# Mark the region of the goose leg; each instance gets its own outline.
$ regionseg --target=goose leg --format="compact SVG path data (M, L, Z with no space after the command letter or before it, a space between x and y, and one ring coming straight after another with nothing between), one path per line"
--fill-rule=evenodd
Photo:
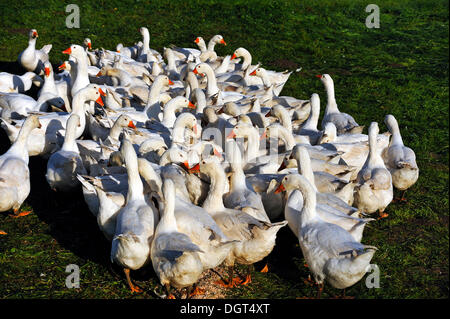
M10 214L11 217L16 218L17 218L29 215L32 211L31 210L29 211L25 211L19 212L19 208L14 208L16 209L13 209L14 214Z
M259 271L262 273L267 273L269 269L268 266L267 262L266 265Z
M395 203L400 202L404 202L406 203L407 201L405 197L405 194L407 190L404 190L402 193L401 197L399 198L395 198L391 201Z
M321 299L321 296L323 289L324 284L322 283L318 284L318 286L317 299Z
M124 268L124 272L126 276L127 282L131 290L131 292L135 292L140 293L144 291L139 287L138 286L133 284L130 277L130 269L126 268Z
M251 272L254 271L254 266L252 263L249 267L249 271L244 281L239 284L242 285L246 285L252 281L251 276Z
M380 219L385 218L389 216L388 214L384 212L384 210L385 209L379 211L379 218L377 219Z
M406 203L407 201L405 197L405 194L407 190L404 190L400 199L399 200L399 201L404 202Z
M226 283L222 280L217 281L216 284L226 288L232 288L239 284L242 280L239 277L233 278L234 266L229 266L228 271L229 269L229 278L228 283Z
M190 298L197 295L203 295L205 292L205 290L198 287L197 284L194 284L194 285L190 287L188 293L187 298Z
M176 299L174 295L171 292L171 288L169 284L165 284L165 286L167 294L167 299Z

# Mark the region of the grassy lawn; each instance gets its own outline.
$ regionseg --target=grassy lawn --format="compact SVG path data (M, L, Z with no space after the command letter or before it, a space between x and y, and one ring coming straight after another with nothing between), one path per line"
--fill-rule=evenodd
M408 203L391 203L387 209L388 218L372 223L366 228L362 242L379 248L372 261L380 268L380 289L367 289L364 279L347 290L347 294L359 298L449 298L449 200L449 144L448 1L377 1L380 11L380 29L368 29L365 25L367 1L340 1L336 4L332 0L275 2L269 1L150 1L89 0L80 2L81 20L79 29L65 28L65 2L21 0L0 3L0 71L21 73L15 62L19 53L26 47L28 29L35 28L39 31L38 47L52 42L51 60L55 65L64 59L62 51L72 43L81 44L84 37L89 37L94 47L113 49L120 42L129 45L140 40L139 27L148 26L151 37L150 46L159 51L171 44L194 48L193 40L198 36L208 39L215 34L222 34L228 46L215 46L219 55L232 54L237 47L245 47L252 53L254 63L260 60L266 68L278 70L303 68L291 76L281 94L307 99L316 91L320 96L323 110L326 103L326 96L321 82L314 75L328 72L334 79L337 101L341 111L352 114L358 123L368 127L371 121L378 121L381 131L385 131L384 116L391 113L397 118L405 144L415 150L420 171L419 181L406 193ZM5 213L0 214L0 228L9 234L0 237L0 298L153 298L153 289L158 283L150 266L132 275L146 292L140 295L130 294L123 275L109 260L110 246L98 229L95 219L88 210L81 193L61 194L50 191L45 179L46 162L39 158L30 158L32 191L23 208L32 208L34 213L16 220ZM221 292L224 297L243 298L280 298L313 297L316 290L303 282L309 274L295 236L285 227L279 234L275 251L268 257L269 273L253 272L253 282L247 286ZM81 286L78 290L65 288L66 268L70 263L81 267ZM0 154L7 150L9 143L3 130L0 134ZM326 299L340 292L326 285L323 295ZM256 271L263 267L262 263L255 266Z

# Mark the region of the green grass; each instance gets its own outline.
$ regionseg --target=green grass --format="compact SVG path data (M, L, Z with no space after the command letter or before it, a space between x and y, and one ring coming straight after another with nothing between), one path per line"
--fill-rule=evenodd
M372 262L379 266L381 289L366 289L365 278L347 290L347 294L362 298L449 298L448 241L449 208L448 201L449 152L448 81L448 1L378 1L381 15L379 29L369 29L365 27L367 1L293 1L289 2L275 1L134 1L83 1L81 5L81 29L65 28L65 5L57 1L41 1L37 6L35 1L24 0L0 5L0 67L0 71L13 68L19 52L26 47L28 29L35 28L39 31L38 47L52 42L51 61L56 64L65 58L61 52L72 43L81 43L84 37L90 37L94 47L114 48L119 41L129 45L140 40L139 27L148 26L151 36L151 47L160 51L171 44L194 48L193 40L198 36L208 39L215 34L223 34L228 46L216 46L219 55L230 54L238 47L245 47L252 53L254 62L261 61L266 68L280 70L302 67L302 71L291 76L282 94L307 99L314 91L320 94L323 108L327 100L322 84L314 75L322 73L331 73L335 83L338 105L342 111L352 114L359 123L367 126L373 121L379 122L381 131L385 130L383 119L386 114L392 114L398 119L405 144L415 150L420 171L419 181L407 192L408 204L392 203L388 208L389 218L375 222L366 228L362 242L379 247ZM50 191L45 180L45 161L33 157L30 162L33 187L25 206L33 207L33 214L17 219L0 213L0 228L9 234L0 238L0 298L153 298L152 292L157 282L150 267L132 275L147 292L142 295L131 295L119 270L109 263L109 245L99 231L94 217L89 213L80 193L61 195ZM309 275L296 239L286 227L279 234L276 248L268 259L270 270L268 274L255 273L252 285L228 291L228 296L236 298L292 298L315 295L315 289L302 282ZM69 263L81 266L81 289L65 289L65 268ZM327 285L323 297L330 297L340 293ZM1 154L9 145L1 142Z

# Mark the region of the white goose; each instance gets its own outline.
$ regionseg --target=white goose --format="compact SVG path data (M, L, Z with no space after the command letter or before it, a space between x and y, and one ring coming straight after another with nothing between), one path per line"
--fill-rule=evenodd
M36 40L38 36L37 30L31 29L29 32L29 36L28 47L23 51L19 55L18 60L21 65L28 71L30 71L40 75L43 74L44 68L43 63L50 60L48 55L53 45L49 44L43 46L40 50L36 50Z
M348 231L358 242L361 241L363 231L366 224L374 219L362 219L348 215L356 213L357 216L357 210L348 205L339 198L338 198L332 194L319 192L315 185L315 179L310 164L309 156L307 152L304 148L300 147L298 150L301 163L301 169L299 169L299 173L307 179L316 192L317 200L317 210L318 216L324 220L324 221L338 225ZM300 206L291 206L288 199L285 210L286 215L288 209L298 210ZM301 202L297 198L294 202ZM296 178L292 178L293 180L295 182Z
M30 191L30 175L28 166L29 158L27 147L27 141L29 136L33 129L39 128L40 124L37 116L31 114L23 124L17 138L7 152L0 156L0 213L12 209L16 214L23 203L28 196Z
M111 254L111 261L115 262L124 268L128 284L132 292L141 292L142 290L133 284L130 278L130 270L136 270L140 268L150 261L150 248L156 226L159 220L159 213L152 203L151 206L145 201L143 185L139 175L137 157L132 145L130 141L126 138L122 141L121 152L126 164L128 176L128 191L125 205L118 213L116 223L115 235L112 241Z
M351 115L344 113L340 112L337 106L335 97L334 84L332 78L327 73L322 75L318 75L324 85L327 92L327 104L322 122L322 130L327 122L333 122L337 129L338 134L351 133L361 133L364 127L365 126L359 126Z
M363 213L375 213L378 209L380 213L380 217L387 217L387 214L383 212L393 198L393 191L392 178L390 172L387 170L383 160L378 149L377 141L377 137L379 130L377 122L372 122L369 128L369 144L370 150L365 163L359 172L357 178L358 185L355 188L355 204Z
M161 218L156 228L151 247L151 257L153 268L159 279L161 284L166 287L168 294L168 298L174 298L170 293L170 287L172 286L179 289L192 286L198 281L203 271L203 266L199 254L204 253L187 235L179 230L178 223L175 213L175 189L173 181L167 178L163 183L164 206Z
M76 129L80 124L80 117L76 114L71 114L67 121L64 142L61 149L51 155L47 163L47 168L46 179L51 188L56 191L71 191L80 184L77 178L78 174L82 175L86 174L86 170L83 164L77 144L75 140Z
M393 186L400 190L404 191L400 200L405 200L404 195L407 189L413 185L417 180L419 176L419 169L416 162L416 157L414 151L410 148L405 146L402 139L397 121L394 116L389 114L385 118L385 123L392 135L391 141L388 147L383 150L383 157L386 167L391 172L392 178Z
M63 137L66 124L70 114L77 114L80 118L80 125L76 129L75 138L79 138L85 130L86 120L84 104L87 101L95 101L101 105L103 105L99 88L95 85L91 85L79 91L74 97L72 103L73 108L72 113L51 113L40 117L41 129L35 129L32 134L29 135L27 147L30 156L41 155L47 155L57 150L62 143L61 137ZM19 130L18 126L24 122L22 121L15 121L15 125L2 121L1 125L5 130L10 140L13 141L17 137Z
M316 193L312 185L302 175L288 175L283 178L281 185L285 185L289 183L291 179L296 178L297 189L301 192L304 202L301 213L297 215L297 232L300 246L304 257L314 277L319 289L318 297L320 298L323 285L325 280L334 287L340 289L344 289L358 282L365 274L376 249L375 247L363 245L355 240L349 233L339 226L334 224L323 221L317 214L316 197Z
M11 74L6 72L0 72L0 92L11 93L23 93L27 91L31 88L33 84L37 86L41 85L43 81L41 77L37 75L33 72L27 72L22 75Z
M217 157L213 156L200 161L200 172L209 176L211 180L211 189L202 207L208 211L227 237L231 240L236 240L230 253L225 260L225 265L230 267L230 278L227 287L232 287L237 282L233 278L233 267L235 263L245 264L249 265L261 260L271 252L275 244L276 234L281 228L287 224L287 221L272 224L256 219L245 212L245 210L236 210L225 208L222 197L225 189L226 177L224 172ZM242 284L246 284L252 280L249 274L246 279Z

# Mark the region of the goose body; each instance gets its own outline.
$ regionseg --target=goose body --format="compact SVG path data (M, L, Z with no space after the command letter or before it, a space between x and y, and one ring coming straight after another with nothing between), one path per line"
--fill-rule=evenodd
M405 190L412 186L417 181L419 174L419 169L416 162L416 157L414 151L410 148L404 145L397 122L394 116L388 114L385 118L385 122L392 135L392 138L388 146L383 151L383 159L387 169L388 169L391 174L394 187L400 190Z
M30 174L28 166L29 158L27 148L27 140L28 136L34 128L38 128L40 124L37 116L34 115L27 118L23 125L17 138L15 141L6 153L0 156L0 212L11 210L17 211L28 196L30 191Z

